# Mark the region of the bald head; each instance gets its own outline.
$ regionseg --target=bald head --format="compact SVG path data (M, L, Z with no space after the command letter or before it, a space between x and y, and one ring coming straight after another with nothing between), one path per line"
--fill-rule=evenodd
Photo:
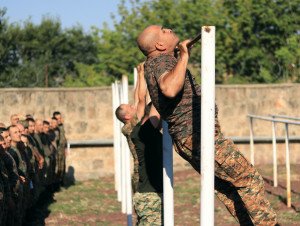
M121 122L125 123L124 121L124 117L127 113L126 109L125 109L123 104L121 104L116 110L115 112L116 116Z
M159 53L167 53L174 54L174 50L179 41L179 39L177 35L171 30L173 29L167 29L160 26L155 25L151 25L142 31L137 40L138 46L145 56L151 57L152 56Z
M19 116L17 114L13 114L12 116L11 114L10 120L12 125L16 125L17 124L19 120Z
M41 133L43 132L43 121L40 119L36 119L35 122L35 133L38 133L36 134Z
M116 109L115 113L117 118L125 124L129 123L130 121L136 113L136 107L133 105L126 104L122 104Z
M161 30L161 27L156 25L151 25L142 31L137 40L138 45L140 49L146 57L151 51L155 50L155 45L159 40L159 30Z

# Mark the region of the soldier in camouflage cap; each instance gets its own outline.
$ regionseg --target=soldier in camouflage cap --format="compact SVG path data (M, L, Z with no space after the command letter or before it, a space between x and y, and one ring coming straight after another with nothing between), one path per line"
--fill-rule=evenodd
M147 58L145 64L145 75L148 87L153 104L161 116L168 124L168 129L173 141L174 146L177 153L186 160L200 173L200 136L201 90L195 79L187 68L189 57L189 49L186 47L190 40L186 40L180 43L177 35L170 29L166 29L160 26L152 25L144 30L139 36L137 41L140 49ZM215 190L218 197L226 206L230 212L241 225L275 225L277 222L277 216L264 194L264 183L262 178L257 171L238 150L230 139L227 139L223 137L218 119L218 112L216 106L215 119L215 171L216 183ZM179 45L180 57L176 58L175 48Z

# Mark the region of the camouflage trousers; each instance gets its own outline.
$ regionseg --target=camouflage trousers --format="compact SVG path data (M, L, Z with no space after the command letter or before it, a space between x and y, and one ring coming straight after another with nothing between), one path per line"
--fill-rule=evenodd
M264 193L265 192L263 179L256 169L246 159L235 146L232 140L228 139L225 139L222 133L216 130L215 145L215 193L235 219L242 225L275 225L277 222L277 217L275 212L272 208ZM173 140L175 151L182 157L189 162L198 173L200 173L200 134L195 134L182 141L178 140Z
M136 192L134 195L133 199L133 203L135 211L137 215L137 221L136 225L163 225L163 194L161 193L150 192L142 193Z
M64 181L63 180L65 173L65 163L66 159L64 151L63 153L59 153L56 157L58 158L56 158L57 174L57 178L58 182Z

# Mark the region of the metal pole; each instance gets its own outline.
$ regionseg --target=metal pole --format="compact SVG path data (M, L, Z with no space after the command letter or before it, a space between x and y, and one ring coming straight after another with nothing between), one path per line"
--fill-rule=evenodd
M126 174L125 172L126 178L126 203L127 221L127 225L131 226L132 224L132 199L131 180L131 176L130 157L130 152L128 144L127 144L124 149L125 153L124 158L125 156L125 166ZM128 77L125 75L123 75L122 78L122 85L123 89L122 90L123 92L124 104L128 104Z
M272 137L273 153L273 179L274 183L273 181L273 186L276 187L278 186L277 171L277 158L276 141L276 132L275 123L273 120L272 125Z
M126 214L126 201L127 203L126 196L126 154L125 156L126 150L126 145L128 145L124 136L121 136L121 175L122 191L121 190L122 196L122 213Z
M122 208L122 213L126 214L126 156L125 158L126 146L129 144L126 144L126 141L124 136L120 135L121 137L121 156L120 154L121 160L121 178L122 188L121 192ZM124 99L123 92L124 87L121 84L120 91L120 102L123 103L124 103Z
M118 119L116 122L116 141L117 157L116 161L117 169L118 188L117 192L118 200L120 203L122 200L122 176L121 178L122 170L121 151L121 123ZM120 104L120 95L119 88L120 88L118 83L116 80L115 85L115 96L116 106L119 106Z
M115 191L119 190L118 189L117 173L117 150L116 146L117 146L116 138L117 128L116 130L117 124L116 126L117 120L115 115L115 111L117 107L116 104L115 88L115 84L113 82L112 84L112 100L113 118L114 137L114 171L115 187Z
M254 167L254 139L253 124L253 119L250 115L250 142L251 158L251 163Z
M70 143L68 141L67 146L67 152L69 156L70 153Z
M137 78L138 74L137 76L138 72L137 74L137 68L134 68L134 88L136 88L137 80Z
M285 124L286 130L286 168L287 184L287 207L291 207L291 189L290 172L290 164L289 147L289 142L288 127L288 123Z
M215 26L203 26L202 28L201 69L201 96L202 94L201 108L201 173L200 216L200 225L205 226L214 226L214 168L215 163L214 156L214 146L215 124Z
M163 121L162 123L163 129L163 186L164 218L164 225L167 226L173 226L174 224L174 201L173 180L173 149L172 140L168 132L168 126L167 122Z

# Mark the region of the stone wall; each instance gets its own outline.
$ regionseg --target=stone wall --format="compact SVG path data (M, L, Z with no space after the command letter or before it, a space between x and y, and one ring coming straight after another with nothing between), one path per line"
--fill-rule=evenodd
M113 139L112 113L112 100L111 87L102 87L98 88L20 88L0 89L0 121L9 126L9 116L14 113L23 114L31 114L36 118L44 119L50 116L55 111L60 111L65 119L65 128L68 140L90 140ZM282 84L278 85L216 85L216 100L219 110L219 118L224 136L249 136L249 118L245 115L252 114L263 116L268 116L268 114L279 114L300 117L300 101L298 97L300 96L300 84ZM67 160L67 169L70 169L70 174L74 174L76 179L94 178L105 175L113 174L114 170L113 161L113 147L71 147L71 152ZM255 160L257 164L272 164L272 159L271 152L272 148L272 144L258 144L255 146L256 154ZM254 136L272 136L271 123L257 120L254 120ZM299 143L291 143L291 161L295 163L299 163L300 157ZM177 170L189 166L174 152L174 168ZM284 153L285 149L284 144L278 144L280 164L285 161ZM290 136L300 136L299 130L300 126L289 126L289 132ZM248 159L250 150L248 144L238 144L238 146ZM277 136L284 136L284 126L277 124ZM133 103L133 86L129 90L130 103Z

